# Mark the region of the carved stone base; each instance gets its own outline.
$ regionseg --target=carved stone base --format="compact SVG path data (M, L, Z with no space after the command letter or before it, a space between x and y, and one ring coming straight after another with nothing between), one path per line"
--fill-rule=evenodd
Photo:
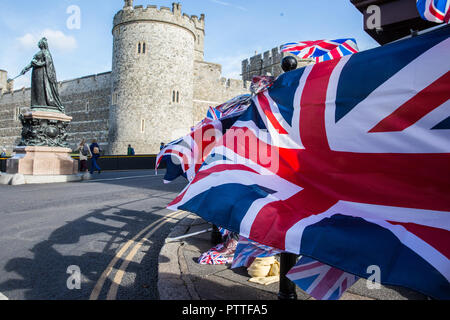
M65 175L72 175L78 173L78 161L73 159L70 157L71 149L67 148L53 147L43 147L36 146L32 147L16 147L13 151L17 154L12 158L7 160L7 174L18 174L38 176Z
M32 109L20 115L20 119L22 123L22 138L20 146L39 146L62 147L67 147L67 127L73 118L62 113L45 110L36 110Z

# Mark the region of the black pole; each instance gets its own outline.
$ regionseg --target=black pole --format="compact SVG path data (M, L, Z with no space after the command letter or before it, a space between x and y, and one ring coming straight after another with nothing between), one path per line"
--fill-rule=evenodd
M281 253L280 262L280 283L278 297L279 300L297 300L296 285L290 280L285 276L289 271L297 262L298 256L294 254L290 253Z
M290 280L285 276L289 271L297 262L298 255L290 253L281 253L280 262L280 283L278 297L279 300L297 300L296 285ZM298 65L297 59L292 56L287 56L282 59L281 64L282 69L285 73L296 69Z
M213 245L216 245L223 242L222 236L217 226L215 225L213 225L213 230L211 234L211 241Z

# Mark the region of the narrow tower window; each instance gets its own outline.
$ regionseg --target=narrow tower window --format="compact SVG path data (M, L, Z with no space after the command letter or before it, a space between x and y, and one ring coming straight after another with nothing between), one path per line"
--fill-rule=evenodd
M144 41L143 46L142 53L145 54L146 52L146 44Z
M180 92L176 90L173 90L172 93L172 103L179 103L180 101Z
M142 53L141 52L141 44L139 41L138 46L138 54Z

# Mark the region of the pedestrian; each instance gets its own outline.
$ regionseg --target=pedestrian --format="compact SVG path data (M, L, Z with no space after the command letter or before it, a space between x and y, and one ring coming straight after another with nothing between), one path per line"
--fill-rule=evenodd
M161 150L165 147L165 143L163 142L161 142L160 146L160 150Z
M88 166L87 164L88 158L92 158L92 154L89 145L87 144L85 139L82 139L79 145L78 146L79 156L81 168L80 167L80 172L87 172L88 170Z
M127 155L130 156L134 156L135 154L134 148L132 148L132 147L129 143L128 148Z
M100 148L98 144L96 139L93 139L91 144L90 146L90 150L92 155L91 162L91 168L90 173L93 174L96 169L100 175L101 172L101 169L98 164L97 162L100 156L101 149Z
M6 150L7 149L3 148L1 154L0 153L0 158L5 158L6 156Z

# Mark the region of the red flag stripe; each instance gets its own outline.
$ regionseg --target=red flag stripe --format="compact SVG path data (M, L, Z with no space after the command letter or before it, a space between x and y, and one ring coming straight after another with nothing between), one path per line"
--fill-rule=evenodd
M277 131L281 134L286 134L288 133L279 122L276 118L271 110L270 106L268 101L263 92L263 93L260 93L257 97L259 103L265 115L267 116L268 120Z
M411 126L432 111L450 99L450 89L446 90L442 88L450 88L450 71L449 71L400 107L386 118L381 121L373 128L369 131L370 133L381 132L385 132L402 131Z
M403 226L406 230L420 238L436 249L444 255L450 260L450 245L449 247L450 239L450 233L448 230L430 227L416 224L412 223L404 223L398 222L388 221L390 224Z
M444 18L444 14L435 7L434 2L435 1L431 1L431 3L429 7L430 13L438 19L441 20L445 19Z
M321 64L313 66L306 82L301 100L300 117L301 121L300 130L301 139L303 144L306 148L329 149L328 141L326 137L325 122L324 123L325 113L325 104L328 86L330 79L330 75L340 60L331 60Z

